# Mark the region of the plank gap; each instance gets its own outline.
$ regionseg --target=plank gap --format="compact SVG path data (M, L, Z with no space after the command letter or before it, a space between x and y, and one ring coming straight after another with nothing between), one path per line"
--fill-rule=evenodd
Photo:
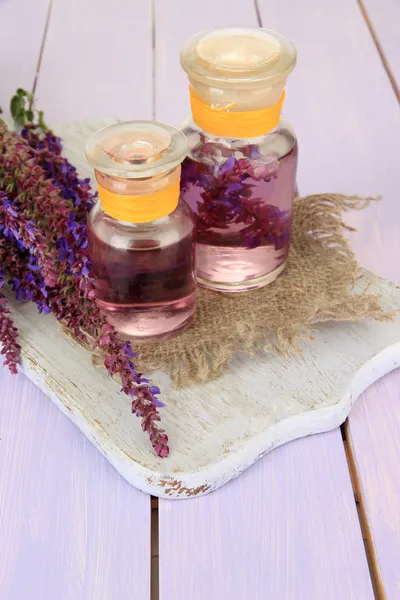
M374 593L376 600L385 600L386 596L379 568L377 556L373 540L371 529L368 521L366 508L362 490L362 486L358 472L350 435L348 433L348 420L340 427L343 429L345 437L343 442L355 499L356 506L369 569Z
M151 496L151 565L150 569L151 575L150 582L151 600L159 600L159 517L158 498Z
M349 469L352 486L354 497L356 504L359 503L358 491L355 485L355 477L356 475L352 472L353 468L353 466L351 463L351 459L348 455L349 453L349 449L347 440L345 438L341 438L343 439L343 444L348 465L348 469ZM344 426L341 426L341 430L342 428Z
M379 41L378 36L373 25L363 1L364 0L357 0L360 10L370 33L379 55L382 63L398 101L400 102L400 88L397 83L388 61L386 57L382 47Z
M261 27L262 27L262 23L260 9L259 10L258 0L254 0L254 6L256 14L257 22L258 26Z
M30 110L32 106L37 86L38 79L42 62L49 26L51 18L54 0L49 0L49 2L46 19L42 40L39 52L38 60L35 74L32 89L32 101L30 104Z

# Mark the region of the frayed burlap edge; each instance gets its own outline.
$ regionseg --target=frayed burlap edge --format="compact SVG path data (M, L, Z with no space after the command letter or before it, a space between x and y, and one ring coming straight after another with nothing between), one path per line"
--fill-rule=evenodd
M162 342L135 345L135 350L140 353L135 366L144 372L157 369L167 372L176 386L180 387L217 378L227 370L235 352L244 351L251 354L256 348L262 348L267 352L286 354L291 351L297 352L299 341L314 337L313 326L328 321L355 321L366 318L378 320L388 320L393 317L382 310L379 297L369 291L368 286L360 293L354 293L355 282L361 272L345 236L352 229L343 222L343 212L363 209L376 199L336 194L320 194L296 199L294 203L292 244L286 270L276 281L263 289L237 294L222 294L199 288L196 314L191 325L175 338ZM96 353L92 356L96 364L102 363L103 358Z

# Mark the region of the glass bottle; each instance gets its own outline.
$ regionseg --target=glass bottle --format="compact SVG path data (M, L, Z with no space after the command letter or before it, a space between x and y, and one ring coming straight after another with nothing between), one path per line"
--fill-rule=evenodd
M86 157L94 169L98 187L99 200L89 214L87 230L89 251L97 294L97 304L110 323L125 337L146 341L162 339L177 333L188 324L194 312L196 296L194 245L194 223L192 211L185 202L179 201L181 164L187 152L187 138L178 130L165 124L143 121L121 122L100 130L87 141Z
M296 52L294 46L282 36L274 32L257 28L223 28L199 33L188 40L181 49L181 65L189 77L192 116L183 123L183 131L188 138L189 148L188 155L182 166L182 196L195 212L197 224L197 280L201 285L224 292L234 292L260 288L275 280L285 267L289 249L293 198L294 198L298 151L296 137L288 123L280 117L286 81L296 62Z

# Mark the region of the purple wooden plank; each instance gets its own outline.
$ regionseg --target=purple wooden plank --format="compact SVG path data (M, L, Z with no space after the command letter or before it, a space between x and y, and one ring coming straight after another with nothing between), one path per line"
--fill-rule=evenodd
M381 594L389 599L400 598L400 523L398 518L400 503L400 392L400 373L395 371L367 390L349 417L348 430L350 446L358 473L360 492L372 540L376 567ZM376 182L384 192L384 200L377 208L377 217L370 211L362 215L361 226L356 238L358 255L364 264L369 264L379 273L398 283L400 282L400 268L397 261L393 261L393 256L400 256L400 239L397 232L400 219L398 199L396 144L400 131L397 118L393 118L390 125L390 110L387 114L376 114L375 123L376 135L383 128L388 128L391 138L387 144L381 146L380 158L371 160L371 168L374 172ZM399 86L400 83L400 6L389 0L385 0L378 5L374 0L366 0L365 5L382 48Z
M126 483L97 451L43 394L23 376L13 377L4 369L0 374L0 600L22 600L26 598L45 600L108 600L116 598L120 600L147 600L150 596L150 498Z
M152 76L151 0L115 0L111 5L109 0L69 0L55 1L43 56L41 71L37 88L37 103L44 111L48 122L66 122L78 119L108 115L124 119L150 119L152 112Z
M366 392L355 407L349 419L348 431L360 481L361 493L373 542L378 575L383 597L389 600L400 598L400 521L399 517L400 505L400 377L398 372L394 372L382 379Z
M308 3L308 11L303 11L295 2L290 3L293 22L287 19L288 4L277 4L273 11L272 26L278 27L285 22L285 32L292 37L299 48L299 72L304 61L313 80L310 84L313 97L297 77L289 89L288 112L302 133L300 137L303 160L300 172L300 187L309 191L335 189L335 178L340 190L362 193L383 193L384 200L368 211L353 215L351 220L359 229L353 245L362 264L395 281L400 282L400 271L392 256L399 256L400 242L398 234L399 214L397 181L395 177L398 167L397 139L400 135L400 113L395 96L366 25L356 26L360 16L356 4L341 2L333 4L325 3L323 12L320 3ZM400 503L400 494L395 482L382 485L382 474L392 472L400 458L398 447L388 443L398 434L394 402L399 400L400 373L395 373L363 394L363 407L358 406L349 419L349 431L356 458L383 586L389 597L399 597L398 569L394 567L400 558L400 528L394 525L393 515L397 514ZM323 145L324 152L315 153L315 148L324 141L317 127L305 126L313 121L330 134ZM326 62L329 54L336 58L326 71ZM382 389L386 390L387 409L383 407ZM270 5L263 12L271 18ZM338 19L343 24L338 35ZM313 32L312 43L309 37L308 31ZM371 429L371 423L376 424L376 429Z
M351 222L360 229L353 239L353 246L361 263L385 277L400 283L400 270L393 258L400 253L398 189L396 174L398 169L397 141L400 136L400 113L396 98L369 31L356 4L341 0L333 4L316 0L309 0L306 11L294 1L272 4L260 0L261 13L271 26L280 28L295 41L299 50L299 67L288 94L288 113L300 133L302 162L300 168L300 188L304 191L334 190L364 194L382 193L384 200L368 211L351 215ZM400 453L396 443L389 444L398 434L398 409L394 407L399 398L400 373L394 373L369 389L349 418L349 431L356 458L383 586L389 598L400 597L398 567L400 556L400 527L392 521L400 506L400 491L394 480ZM305 85L300 79L306 72L311 75L309 85ZM383 406L382 390L386 391L388 406ZM388 474L382 486L384 473Z
M396 82L398 90L400 87L400 3L396 0L362 0L362 4L370 21L380 47L383 52L390 70Z
M34 82L46 20L49 0L0 0L0 22L1 26L0 45L0 105L3 109L5 118L9 118L9 104L11 97L19 86L28 90L32 90Z
M350 415L348 431L350 444L358 473L360 491L373 542L377 571L382 592L387 599L400 598L400 522L398 518L400 507L400 372L396 371L387 376L366 391ZM375 263L378 272L384 269L392 280L400 281L400 268L393 256L399 256L400 248L399 236L389 239L391 227L399 226L400 216L400 208L393 203L394 210L382 202L381 228L371 221L371 217L366 217L363 229L360 233L360 254L363 259L368 259ZM392 180L392 198L398 197L397 184L393 175ZM373 232L370 237L367 232Z
M188 501L160 501L160 600L220 600L225 597L234 600L263 600L268 597L274 600L369 599L373 597L346 460L339 429L327 434L293 442L274 451L234 481L208 496Z
M382 194L385 200L367 211L351 215L349 221L358 226L367 239L377 239L379 232L384 225L387 233L379 242L386 257L391 255L398 237L396 221L385 219L398 205L398 196L393 187L393 174L398 168L397 140L400 135L400 114L397 101L369 31L356 2L341 0L333 3L328 0L308 0L306 6L293 0L258 1L264 25L280 31L293 40L298 50L298 66L289 80L284 111L299 135L300 155L298 183L302 194L327 191L369 195ZM374 252L359 255L363 266L378 271L380 275L389 277L390 269ZM362 249L362 237L354 236L354 247L357 252Z

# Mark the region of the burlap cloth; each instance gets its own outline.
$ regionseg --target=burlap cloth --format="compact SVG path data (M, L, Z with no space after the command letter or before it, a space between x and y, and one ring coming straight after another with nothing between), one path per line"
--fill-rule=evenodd
M133 349L140 355L135 360L135 366L142 372L158 369L168 372L174 385L180 387L217 378L227 369L234 353L239 350L251 353L256 348L262 348L267 352L285 353L299 350L297 343L300 339L312 339L314 324L330 321L354 321L362 319L391 320L393 316L382 309L379 297L366 289L361 293L355 293L354 288L360 269L345 237L346 231L354 230L342 221L343 212L364 209L375 199L335 194L322 194L294 199L292 242L287 267L275 282L260 290L254 290L246 293L224 294L199 288L196 313L190 326L177 336L164 342L132 344ZM87 345L92 351L93 363L100 368L104 359L99 350ZM72 336L71 332L62 324L65 335Z
M262 346L266 351L283 352L296 348L296 341L311 336L312 325L326 321L355 321L366 317L380 320L389 318L381 309L378 297L365 291L357 296L353 290L359 267L345 237L345 231L351 229L342 220L343 211L365 208L372 199L329 194L320 194L296 199L294 205L292 243L286 270L276 281L265 288L244 293L226 294L199 289L197 310L192 324L175 338L163 342L132 345L139 354L136 364L142 371L160 369L167 372L176 386L183 386L196 382L202 382L218 377L226 370L235 351L240 350L250 351L257 346Z

